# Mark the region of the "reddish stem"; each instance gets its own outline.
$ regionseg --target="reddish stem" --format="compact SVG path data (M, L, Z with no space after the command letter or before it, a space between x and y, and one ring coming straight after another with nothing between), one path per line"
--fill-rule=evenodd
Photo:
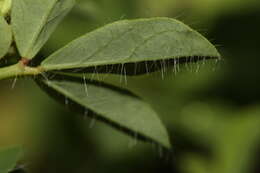
M21 58L20 62L21 62L22 65L27 66L29 65L30 61L30 59L25 58Z

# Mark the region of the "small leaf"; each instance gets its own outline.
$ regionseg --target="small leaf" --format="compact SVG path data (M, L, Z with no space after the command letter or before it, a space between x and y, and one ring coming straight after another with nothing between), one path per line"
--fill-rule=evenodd
M30 59L34 57L46 42L52 33L60 22L71 9L74 6L75 0L17 0L13 0L12 7L11 17L14 36L18 49L22 57L25 57Z
M170 149L170 144L167 132L165 128L155 112L150 106L137 97L125 90L103 83L77 78L70 79L66 76L66 80L62 79L42 80L38 81L39 85L52 96L57 97L57 92L59 100L66 104L70 103L75 110L89 115L90 117L94 113L96 118L134 137L155 143Z
M4 2L3 0L0 0L0 9L2 9ZM1 13L0 15L2 15Z
M5 55L8 51L10 47L12 40L11 28L10 27L2 16L0 14L0 59L5 56Z
M12 0L3 0L5 1L1 2L0 3L2 3L0 6L1 12L3 16L7 16L9 13L11 8Z
M218 52L214 46L202 36L198 33L182 23L173 19L165 18L153 18L149 19L125 20L113 23L96 30L77 39L55 53L42 62L42 66L46 71L55 70L76 69L83 68L84 70L94 68L101 66L111 65L112 69L114 64L123 64L130 65L129 69L133 69L133 65L139 63L146 66L148 72L151 65L158 66L158 63L175 63L178 61L186 61L186 58L199 57L199 59L208 57L209 58L219 58L220 56ZM158 68L164 68L160 64ZM151 63L147 65L146 62L150 62Z
M7 173L13 169L14 169L16 164L18 160L21 156L21 148L19 147L15 147L11 148L0 150L0 173Z

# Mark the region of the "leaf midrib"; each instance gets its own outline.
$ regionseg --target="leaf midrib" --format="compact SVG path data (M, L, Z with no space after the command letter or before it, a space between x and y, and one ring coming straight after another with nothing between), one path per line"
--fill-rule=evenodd
M157 57L153 57L151 58L150 58L146 61L142 60L144 59L136 60L132 60L127 62L123 61L126 59L123 59L120 61L115 62L111 60L112 61L97 61L93 63L89 64L84 64L84 66L76 65L71 63L67 65L65 66L67 67L60 67L60 65L48 65L46 66L42 65L43 70L47 72L47 71L60 70L72 69L81 68L88 68L100 66L109 65L125 64L134 63L147 62L161 60L161 59ZM213 55L197 55L189 56L191 55L181 56L175 56L163 57L165 58L164 60L166 61L172 59L179 59L187 57L207 57L215 59L219 59L220 58L216 56L212 54Z

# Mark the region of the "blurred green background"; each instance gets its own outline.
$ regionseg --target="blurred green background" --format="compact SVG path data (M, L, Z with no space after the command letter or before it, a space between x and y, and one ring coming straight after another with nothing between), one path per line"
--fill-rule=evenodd
M87 118L81 117L54 101L45 94L29 79L13 81L14 80L0 81L0 106L0 147L18 144L22 144L26 150L26 157L20 162L26 171L33 173L54 173L58 172L71 173L93 172L97 173L110 172L122 172L127 173L140 172L213 173L260 173L260 77L260 0L129 0L78 0L76 6L58 28L41 52L38 58L42 59L70 41L86 33L107 23L122 19L161 16L177 18L200 32L215 44L223 56L223 60L219 62L214 61L202 62L196 64L182 65L176 74L170 69L166 76L162 77L160 73L156 73L129 79L127 86L153 106L166 126L170 136L173 147L173 151L169 153L164 153L149 144L137 141L106 125Z

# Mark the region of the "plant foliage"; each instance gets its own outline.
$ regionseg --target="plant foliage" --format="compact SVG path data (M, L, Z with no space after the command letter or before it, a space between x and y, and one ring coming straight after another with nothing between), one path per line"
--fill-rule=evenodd
M124 20L106 25L75 40L46 58L36 67L31 63L31 59L35 58L37 54L46 42L57 26L74 5L74 0L45 0L43 5L43 0L13 0L10 14L11 22L8 26L8 21L4 20L4 15L0 17L0 57L4 57L10 48L12 41L11 29L14 37L13 42L17 47L19 53L20 61L16 64L9 66L0 69L0 79L10 78L20 76L35 76L35 80L41 87L47 93L83 114L96 118L120 130L137 138L151 142L166 148L171 148L166 129L154 110L139 97L124 89L106 83L93 80L83 74L107 73L106 74L114 73L120 75L137 75L160 70L164 72L166 68L182 63L186 63L201 60L219 58L221 57L215 47L206 39L200 34L184 24L174 19L166 18L156 18L129 20ZM71 73L80 73L82 77L72 77ZM3 169L9 169L9 166ZM4 156L1 152L0 156Z

